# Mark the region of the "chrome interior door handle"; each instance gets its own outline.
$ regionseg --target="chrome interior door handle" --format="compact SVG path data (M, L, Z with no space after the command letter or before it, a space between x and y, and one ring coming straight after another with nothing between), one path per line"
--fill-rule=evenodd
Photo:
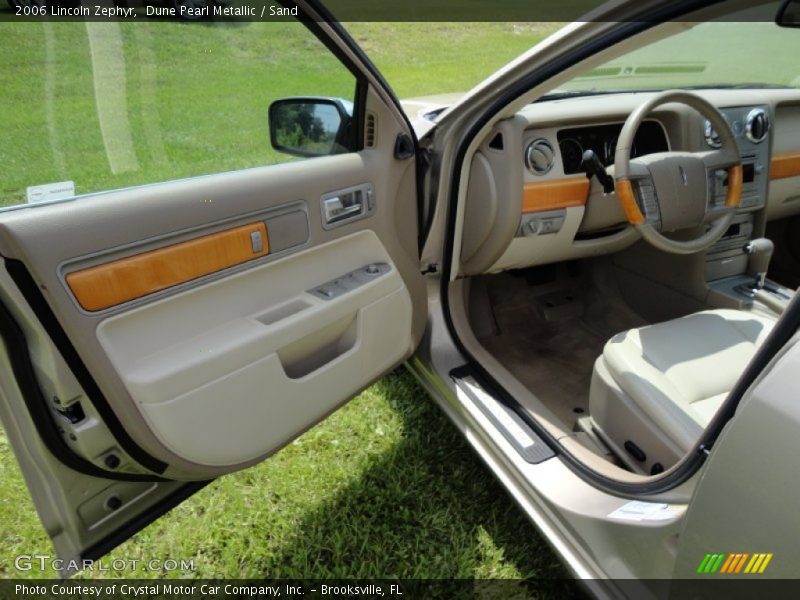
M348 194L340 196L335 196L324 200L323 205L324 215L326 224L330 224L361 213L363 207L362 203L351 198L352 194Z
M323 228L327 229L367 216L374 211L374 201L371 183L362 185L333 192L325 195L320 199L323 224Z

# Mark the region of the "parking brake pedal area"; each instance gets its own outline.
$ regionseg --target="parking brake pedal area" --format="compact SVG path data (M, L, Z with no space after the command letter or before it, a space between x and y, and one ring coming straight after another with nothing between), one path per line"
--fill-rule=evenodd
M533 464L537 464L555 456L553 450L509 407L499 402L486 391L477 381L466 366L451 371L450 375L457 386L501 433L508 442L516 449L526 462Z

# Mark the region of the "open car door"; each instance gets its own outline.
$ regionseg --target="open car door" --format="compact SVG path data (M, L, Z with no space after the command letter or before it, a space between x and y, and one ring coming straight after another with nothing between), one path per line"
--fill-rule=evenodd
M318 99L325 91L296 89L317 96L275 105L274 119L292 120L319 111L316 126L336 132L333 142L317 135L316 144L294 152L316 157L227 172L134 186L34 204L30 194L54 197L51 186L28 191L29 202L0 212L0 416L43 524L62 560L98 558L214 478L260 462L409 357L422 337L426 314L426 296L418 258L417 184L412 132L395 99L372 67L339 29L322 23L295 24L352 78L353 95L345 101ZM107 99L118 91L102 62L141 39L123 35L118 45L112 30L76 23L89 38L97 115L86 116L87 128L97 118L111 173L124 172L125 143L136 153L139 136L120 130L120 106ZM270 148L264 103L258 115L265 151ZM297 139L283 140L273 121L273 145L303 143ZM210 110L206 118L222 120L235 117ZM61 149L80 155L84 148L70 148L62 135ZM0 189L22 188L6 179ZM182 36L193 26L180 24ZM269 70L251 76L269 77Z

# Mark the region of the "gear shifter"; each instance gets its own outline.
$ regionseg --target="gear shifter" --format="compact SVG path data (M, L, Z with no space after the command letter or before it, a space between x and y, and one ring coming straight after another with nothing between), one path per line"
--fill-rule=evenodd
M748 268L747 273L755 278L753 285L754 290L760 290L764 288L768 269L774 249L774 245L771 240L764 238L759 238L753 240L745 246L745 250L749 255Z

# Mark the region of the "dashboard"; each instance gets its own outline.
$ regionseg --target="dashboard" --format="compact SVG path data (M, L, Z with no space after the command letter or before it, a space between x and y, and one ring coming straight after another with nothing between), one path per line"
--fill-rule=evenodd
M637 232L627 221L615 193L605 194L597 178L587 178L582 163L583 151L592 150L612 176L616 142L626 117L654 94L646 92L567 98L529 104L511 118L499 121L473 158L464 217L465 242L462 246L462 273L469 274L492 272L613 253L625 249L640 239ZM721 110L734 132L743 159L744 173L743 203L737 221L740 231L748 230L750 225L800 214L800 91L792 89L750 90L717 89L697 92ZM681 104L668 104L657 108L641 125L635 137L632 158L665 151L703 152L713 150L718 142L715 131L695 110ZM727 182L723 172L709 185L709 203L724 202Z

